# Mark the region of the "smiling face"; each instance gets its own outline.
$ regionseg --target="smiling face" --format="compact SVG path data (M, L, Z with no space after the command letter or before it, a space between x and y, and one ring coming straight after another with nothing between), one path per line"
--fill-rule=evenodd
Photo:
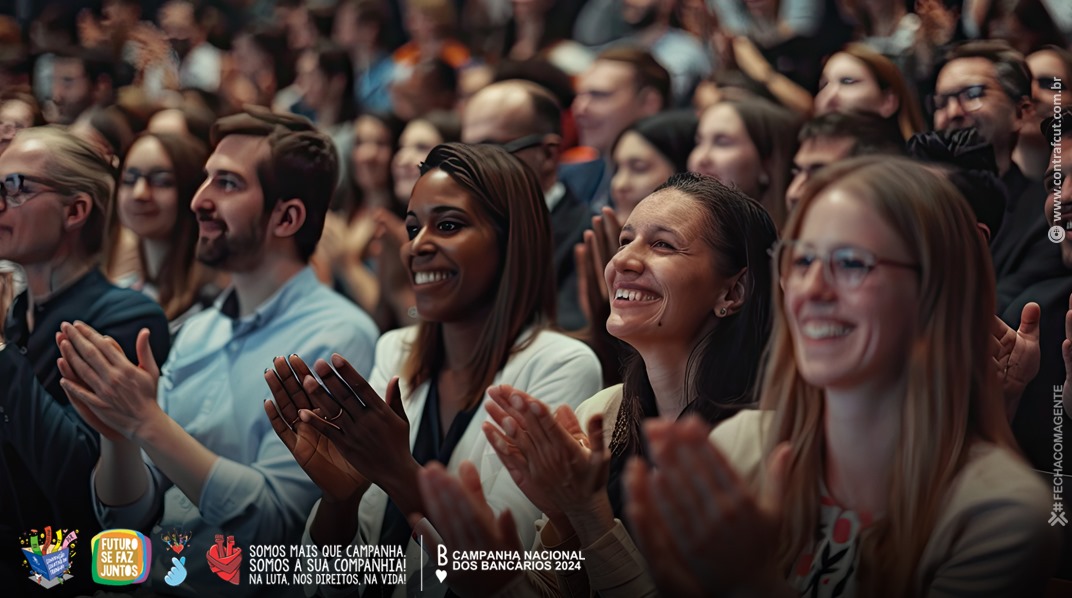
M735 186L747 195L758 199L761 195L760 177L762 165L758 150L749 135L742 119L730 104L724 103L716 105L704 112L698 127L696 145L689 157L688 170L715 177L726 186Z
M65 207L63 195L46 184L25 181L23 190L33 196L19 207L13 207L6 202L0 202L0 259L10 260L25 266L45 262L52 258L68 233L64 230ZM48 180L49 164L49 151L43 141L38 139L21 141L17 137L0 157L0 181L17 174Z
M716 305L729 286L727 279L719 273L716 252L700 236L707 222L703 209L694 199L677 190L664 190L650 196L639 203L624 226L620 238L620 248L605 268L605 278L612 298L610 315L606 325L609 333L640 350L645 345L673 343L690 347L714 325Z
M878 264L855 288L844 288L827 281L820 260L815 260L803 273L782 275L785 307L793 340L797 367L804 380L817 387L847 391L896 385L904 374L904 368L916 323L915 311L919 301L919 281L911 269ZM906 245L867 203L847 191L834 186L823 191L809 207L798 236L798 242L822 255L837 248L849 246L865 250L882 259L908 263L913 260Z
M405 225L410 240L401 247L400 256L410 275L421 320L435 322L459 322L481 317L490 307L498 288L500 256L500 244L494 225L471 195L442 170L435 168L418 179L411 196Z
M238 272L252 270L262 263L265 252L266 226L267 220L264 211L264 197L255 166L270 156L267 138L235 134L224 137L206 163L206 179L192 199L191 208L197 216L199 227L197 257L203 263L229 271Z
M616 171L611 182L611 196L620 222L627 220L635 206L669 178L675 171L674 166L650 143L642 136L634 131L627 131L621 138L612 153Z
M936 94L953 94L972 86L981 86L984 94L978 106L973 110L954 99L949 101L944 108L935 111L933 127L937 130L952 130L971 126L978 129L983 138L994 145L1000 164L1001 156L1011 152L1023 121L1023 115L1017 108L1017 103L1006 94L1001 85L994 64L985 58L972 57L952 60L941 70L936 82Z
M136 141L128 153L118 188L118 205L120 222L141 238L164 240L173 235L177 217L178 195L173 164L160 141L150 135Z

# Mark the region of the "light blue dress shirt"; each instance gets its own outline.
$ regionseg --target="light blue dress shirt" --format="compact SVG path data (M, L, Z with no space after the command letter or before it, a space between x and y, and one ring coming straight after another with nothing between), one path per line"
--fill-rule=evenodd
M371 372L378 331L370 317L352 303L320 283L308 267L296 275L251 314L237 319L226 314L236 312L233 289L224 292L212 308L189 319L175 341L158 383L158 400L164 411L207 448L219 456L204 485L198 507L145 457L152 479L150 490L137 503L122 507L106 507L97 500L97 515L104 526L152 530L151 584L155 593L182 596L288 595L285 588L252 587L247 581L248 560L242 564L241 585L235 586L223 581L210 571L205 557L217 534L232 535L245 552L253 544L300 544L306 518L321 492L299 466L273 430L262 405L271 395L262 374L276 356L298 353L308 363L340 352L366 377ZM183 552L189 577L174 588L162 582L176 556L161 540L161 534L173 530L192 532L190 544Z

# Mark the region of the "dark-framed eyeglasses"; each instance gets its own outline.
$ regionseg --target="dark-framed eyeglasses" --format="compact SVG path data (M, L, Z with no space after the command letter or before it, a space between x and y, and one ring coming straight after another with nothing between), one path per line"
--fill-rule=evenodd
M1067 89L1067 85L1060 78L1051 76L1042 76L1034 78L1040 89L1044 89L1052 91L1064 91Z
M520 151L541 145L544 142L545 134L531 134L506 142L499 142L488 140L482 141L481 144L497 145L512 154L516 153Z
M959 105L965 110L971 112L977 111L983 107L983 98L985 98L987 93L987 88L985 84L978 84L964 87L956 91L948 93L936 93L929 97L929 103L931 111L944 110L951 100L956 100Z
M825 252L819 250L810 244L795 240L786 240L775 243L770 252L777 277L785 283L799 283L808 275L814 263L820 262L826 283L841 289L852 289L860 286L869 273L879 266L887 266L909 269L920 275L922 268L917 264L882 258L865 249L848 245L837 247Z
M173 172L169 170L159 169L153 169L145 173L137 169L132 168L124 171L120 179L120 186L125 186L134 187L140 179L144 178L150 187L156 189L163 189L172 188L176 186L175 176Z
M64 195L72 195L76 192L70 189L53 184L45 179L30 175L16 173L5 176L0 185L0 198L7 207L16 208L43 193L52 192ZM38 186L45 186L43 189Z

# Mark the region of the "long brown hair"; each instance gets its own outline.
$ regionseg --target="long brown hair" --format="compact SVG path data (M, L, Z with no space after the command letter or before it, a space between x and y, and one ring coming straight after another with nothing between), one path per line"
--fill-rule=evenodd
M554 321L556 295L549 214L535 174L517 158L497 146L448 143L434 147L421 167L422 176L433 169L445 171L454 182L467 191L496 229L500 251L500 273L490 312L484 324L470 364L473 371L467 393L466 409L478 404L486 389L514 352L523 349L535 335L520 346L515 346L523 331L532 326L544 328ZM403 376L413 389L430 379L445 363L441 323L422 320L418 325L417 336L403 369Z
M797 148L797 135L802 122L796 115L783 107L760 98L751 98L747 100L724 100L723 102L731 106L741 118L750 139L757 151L763 168L768 174L769 180L762 187L760 196L755 198L768 210L776 226L780 229L784 226L787 215L785 193L791 181L792 162Z
M925 168L903 158L870 156L847 160L821 170L804 190L804 197L785 228L786 239L795 239L815 198L836 187L864 202L896 232L921 268L920 300L913 308L918 310L913 341L903 368L907 390L900 422L903 440L896 450L889 480L888 512L865 531L861 539L861 596L906 596L920 591L914 587L921 555L933 531L956 475L962 469L973 441L989 441L1005 447L1014 445L997 390L999 386L989 352L990 328L995 310L995 281L986 244L976 229L974 214L953 186ZM761 409L773 410L773 423L763 443L767 457L783 441L790 442L791 456L784 493L785 510L778 555L784 572L790 571L796 559L813 545L818 527L819 501L818 490L823 468L824 420L824 391L804 381L798 370L781 286L774 283L775 318L761 398Z
M908 85L903 74L894 62L862 43L850 43L839 52L847 55L863 63L875 78L877 84L882 92L892 92L898 99L898 107L895 118L905 140L916 134L926 130L926 126L917 96L913 88Z
M140 243L138 249L143 278L157 287L159 303L170 321L185 313L199 298L199 292L211 279L214 273L196 260L198 226L194 212L188 208L192 199L204 178L203 169L208 157L208 148L196 138L187 134L157 133L145 132L137 138L151 137L159 142L172 164L177 196L177 210L170 246L156 277L152 279L145 268L144 248ZM109 217L109 223L118 223L118 201L112 203L112 213Z

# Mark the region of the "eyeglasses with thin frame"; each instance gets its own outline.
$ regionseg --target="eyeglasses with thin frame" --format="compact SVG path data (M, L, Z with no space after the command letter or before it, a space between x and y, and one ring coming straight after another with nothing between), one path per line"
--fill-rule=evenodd
M152 169L144 173L135 168L131 168L124 171L120 180L120 185L126 187L134 187L140 179L144 178L150 187L156 189L174 188L176 184L174 173L172 171L164 169Z
M885 266L909 269L920 275L922 268L917 264L882 258L865 249L847 245L834 248L826 252L820 251L810 244L795 240L787 240L776 243L770 252L773 258L773 265L779 279L786 283L796 283L806 278L816 260L821 263L824 277L828 284L841 289L852 289L860 286L869 273L880 266Z
M974 112L980 110L983 105L983 98L985 98L987 93L987 87L983 84L977 84L964 87L956 91L948 93L936 93L929 97L929 102L933 111L944 110L951 100L955 100L963 109L969 112Z
M74 190L53 184L46 180L35 176L16 173L5 177L0 185L0 199L6 207L15 208L19 207L41 194L51 192L63 195L74 195ZM35 189L38 185L47 187ZM31 184L31 188L27 188L27 183Z

